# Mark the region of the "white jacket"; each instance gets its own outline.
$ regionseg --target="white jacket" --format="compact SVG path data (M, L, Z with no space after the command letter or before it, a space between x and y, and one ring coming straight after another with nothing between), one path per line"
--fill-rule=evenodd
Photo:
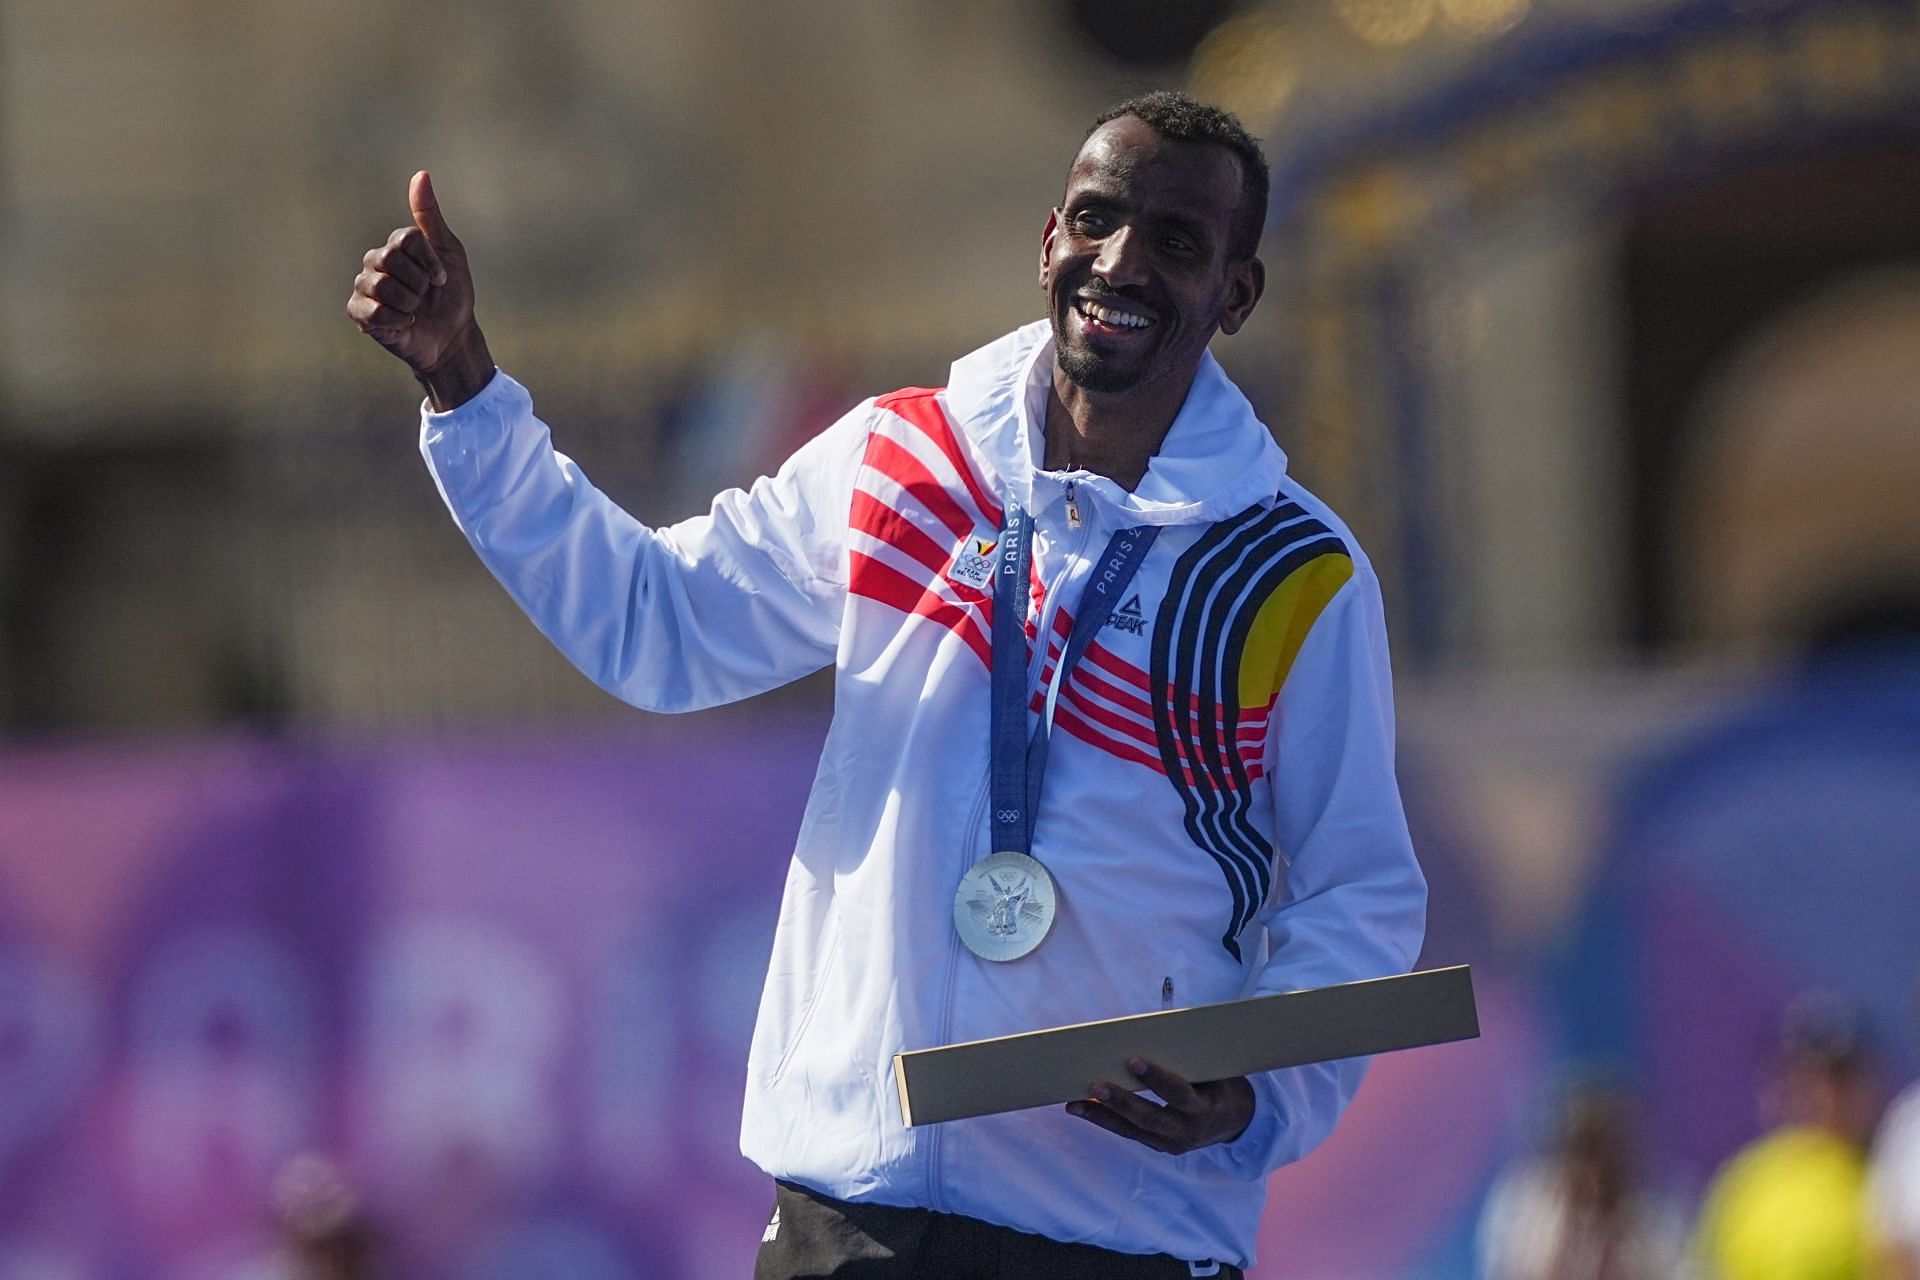
M835 663L835 712L791 864L751 1052L741 1149L765 1170L844 1199L928 1207L1122 1251L1251 1264L1267 1170L1302 1156L1327 1135L1363 1075L1364 1059L1258 1076L1256 1119L1238 1141L1170 1158L1051 1108L906 1130L901 1123L890 1060L897 1051L1407 971L1422 941L1425 895L1396 788L1386 637L1375 575L1339 519L1286 475L1284 455L1210 355L1136 492L1094 475L1040 470L1052 339L1042 321L956 362L946 390L900 392L862 404L749 489L721 494L708 515L653 531L620 510L553 449L524 389L504 374L455 412L423 415L423 450L446 502L477 552L546 635L604 689L650 711L684 711L742 698ZM959 556L997 538L1001 495L1012 495L1035 517L1032 633L1050 638L1029 669L1034 690L1043 689L1092 561L1119 526L1164 526L1137 577L1060 695L1032 850L1058 883L1059 916L1037 952L1009 964L981 961L961 945L951 919L955 885L988 848L989 596L954 575ZM1068 528L1069 486L1085 522Z

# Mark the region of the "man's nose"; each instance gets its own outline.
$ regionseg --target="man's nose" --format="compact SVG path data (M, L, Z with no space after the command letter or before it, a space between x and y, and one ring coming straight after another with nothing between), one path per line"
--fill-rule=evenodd
M1144 283L1146 279L1146 243L1136 229L1130 226L1120 226L1104 238L1093 266L1093 272L1108 284L1115 287Z

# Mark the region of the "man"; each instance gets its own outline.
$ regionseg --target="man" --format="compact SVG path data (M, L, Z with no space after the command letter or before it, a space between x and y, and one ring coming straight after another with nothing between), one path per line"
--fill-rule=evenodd
M781 1183L757 1275L1175 1276L1229 1274L1250 1263L1268 1170L1301 1156L1328 1133L1362 1076L1358 1060L1195 1084L1146 1062L1070 1107L903 1128L889 1065L896 1051L1406 971L1419 949L1425 901L1393 775L1391 698L1378 582L1342 524L1285 474L1284 456L1206 349L1215 331L1237 332L1260 297L1267 172L1258 148L1231 115L1161 92L1123 104L1095 122L1042 234L1040 276L1050 316L959 360L945 389L900 391L862 404L748 491L723 493L708 516L652 531L617 509L552 448L524 389L496 369L474 319L469 265L421 173L409 192L415 220L367 256L348 314L414 370L427 391L422 448L451 511L481 556L540 627L593 679L636 706L677 712L742 697L835 663L835 715L791 866L750 1059L741 1148Z
M1497 1177L1489 1194L1475 1235L1481 1280L1682 1280L1686 1276L1685 1223L1680 1209L1647 1185L1638 1167L1630 1098L1616 1086L1591 1079L1570 1087L1554 1108L1548 1150Z
M1739 1152L1714 1176L1703 1202L1695 1244L1701 1271L1712 1280L1859 1280L1880 1274L1871 1237L1867 1199L1867 1153L1880 1108L1875 1057L1854 1014L1823 996L1796 1000L1784 1016L1763 1103L1777 1117L1777 1127Z

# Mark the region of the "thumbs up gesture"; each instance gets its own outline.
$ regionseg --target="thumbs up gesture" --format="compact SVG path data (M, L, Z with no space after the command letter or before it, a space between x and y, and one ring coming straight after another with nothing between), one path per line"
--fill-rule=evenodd
M474 316L474 293L466 251L445 221L426 170L413 176L408 190L413 223L395 230L383 245L367 252L347 305L347 314L357 327L407 364L425 387L435 410L454 409L484 388L495 368Z

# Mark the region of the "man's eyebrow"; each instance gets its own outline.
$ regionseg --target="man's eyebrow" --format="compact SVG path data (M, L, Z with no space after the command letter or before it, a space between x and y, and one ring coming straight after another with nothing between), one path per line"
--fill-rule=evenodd
M1203 222L1183 211L1177 209L1156 215L1154 220L1162 226L1170 228L1198 241L1204 242L1209 238L1210 228Z
M1094 207L1130 213L1135 209L1119 187L1108 187L1089 181L1064 194L1061 213L1082 212ZM1159 210L1145 209L1146 219L1158 230L1172 230L1202 246L1209 246L1217 238L1206 221L1197 217L1183 206Z

